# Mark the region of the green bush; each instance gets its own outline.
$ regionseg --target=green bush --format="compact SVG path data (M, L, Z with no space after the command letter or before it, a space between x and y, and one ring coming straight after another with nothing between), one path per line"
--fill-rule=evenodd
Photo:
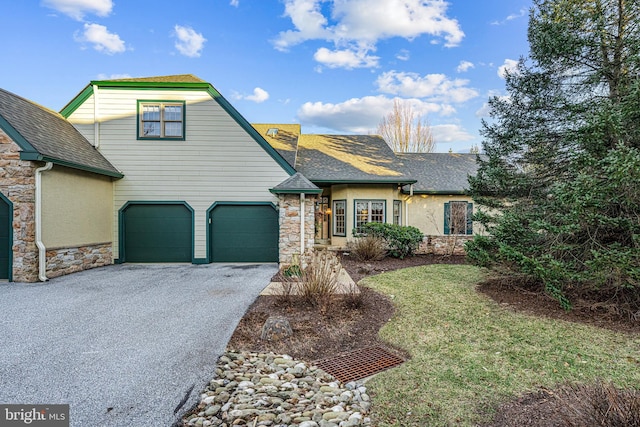
M389 254L393 257L403 259L408 256L412 256L418 248L424 237L423 233L415 227L384 223L367 223L362 228L361 233L354 229L354 235L364 235L382 238L388 246Z

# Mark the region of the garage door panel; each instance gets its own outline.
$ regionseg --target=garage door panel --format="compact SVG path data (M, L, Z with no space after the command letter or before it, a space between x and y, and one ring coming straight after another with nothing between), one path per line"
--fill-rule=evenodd
M278 241L279 237L278 224L278 213L271 205L221 205L214 208L211 212L211 236L210 241L212 258L213 262L278 262Z
M192 246L193 236L192 213L186 206L179 204L174 205L166 204L143 204L137 205L133 204L126 209L124 215L124 232L125 262L192 262Z

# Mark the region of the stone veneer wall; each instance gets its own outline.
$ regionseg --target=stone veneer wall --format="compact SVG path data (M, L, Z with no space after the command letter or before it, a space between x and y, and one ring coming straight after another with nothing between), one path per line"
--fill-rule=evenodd
M295 262L294 255L300 255L300 194L279 194L279 225L280 229L279 246L279 262L282 267L288 266ZM305 254L303 254L301 261L304 265L304 259L312 252L315 238L315 195L305 195L305 210L304 214L305 226Z
M466 236L457 235L453 236L449 235L443 236L426 236L416 252L419 254L454 255L465 255L466 253L464 245L467 241L473 240L473 236Z
M46 254L47 262L47 277L52 278L68 274L85 270L104 266L112 264L112 242L69 248L55 248L51 249L47 248Z
M19 147L0 128L0 190L13 204L13 280L20 282L33 282L38 280L38 255L35 243L35 170L39 166L33 162L20 160Z

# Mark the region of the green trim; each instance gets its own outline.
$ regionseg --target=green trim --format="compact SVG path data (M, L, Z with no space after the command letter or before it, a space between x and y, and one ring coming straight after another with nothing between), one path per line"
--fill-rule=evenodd
M320 194L324 191L321 189L273 189L273 188L268 190L274 194Z
M332 236L345 237L347 236L347 214L348 216L347 207L347 199L336 199L332 201L332 216L331 214L332 220ZM336 202L344 202L344 222L345 220L344 229L344 233L335 233L336 228L336 224L335 205Z
M0 128L20 147L20 160L31 161L36 161L51 162L55 164L63 166L99 174L117 178L121 178L125 176L118 172L96 168L48 156L43 155L40 153L12 126L0 115Z
M245 202L239 201L240 202L230 201L216 201L207 209L206 214L206 259L208 263L212 263L212 254L210 253L211 225L211 214L213 210L218 206L239 205L237 206L266 205L270 205L274 210L278 211L278 207L274 203L270 202L253 202L249 201Z
M7 121L4 117L0 116L0 127L24 152L37 153L37 150Z
M66 106L62 109L61 114L66 118L70 116L81 104L93 94L93 84L103 89L115 89L170 90L178 89L189 90L204 90L255 140L276 162L282 169L290 175L296 174L296 170L272 147L230 103L209 83L205 82L156 82L124 81L109 81L97 80L92 82Z
M368 180L326 180L310 179L310 181L317 185L318 184L391 184L404 185L413 184L417 183L417 180L394 180L390 179Z
M213 99L245 130L270 156L290 175L293 175L297 172L253 127L217 90L210 85L208 92Z
M9 208L9 221L8 228L9 226L8 235L9 244L8 259L8 271L7 280L12 283L13 279L13 219L13 204L4 194L0 193L0 200L5 202Z
M118 240L119 256L116 263L120 264L126 262L126 256L124 248L124 212L129 206L134 205L183 205L191 212L192 232L191 254L192 260L191 262L195 264L195 210L185 201L128 201L122 205L118 211Z
M413 193L414 195L418 194L433 195L469 195L468 192L464 191L452 190L428 190L418 191L414 190ZM409 191L402 190L401 192L404 194L411 194L411 192Z
M384 206L383 219L382 223L386 223L387 221L387 200L385 199L354 199L353 202L354 202L353 207L354 205L354 216L353 229L357 229L357 203L360 202L384 202Z
M182 100L148 100L137 100L136 111L136 139L141 141L145 140L156 141L186 141L186 101ZM166 104L182 104L182 137L147 137L141 136L141 131L140 126L142 122L142 116L140 110L141 104L159 104L163 106ZM160 120L161 128L164 122L161 111L161 116Z
M193 264L199 265L208 264L209 262L207 258L194 258L193 260Z
M88 85L77 95L66 105L61 109L60 113L64 118L68 118L74 112L89 98L93 95L93 85Z

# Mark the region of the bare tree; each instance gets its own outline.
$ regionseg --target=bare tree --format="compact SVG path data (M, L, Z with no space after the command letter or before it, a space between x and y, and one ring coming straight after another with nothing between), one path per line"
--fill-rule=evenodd
M382 119L377 129L377 133L382 136L392 149L396 152L432 152L435 147L435 143L431 129L426 117L417 113L408 102L395 99L393 105L393 110Z

